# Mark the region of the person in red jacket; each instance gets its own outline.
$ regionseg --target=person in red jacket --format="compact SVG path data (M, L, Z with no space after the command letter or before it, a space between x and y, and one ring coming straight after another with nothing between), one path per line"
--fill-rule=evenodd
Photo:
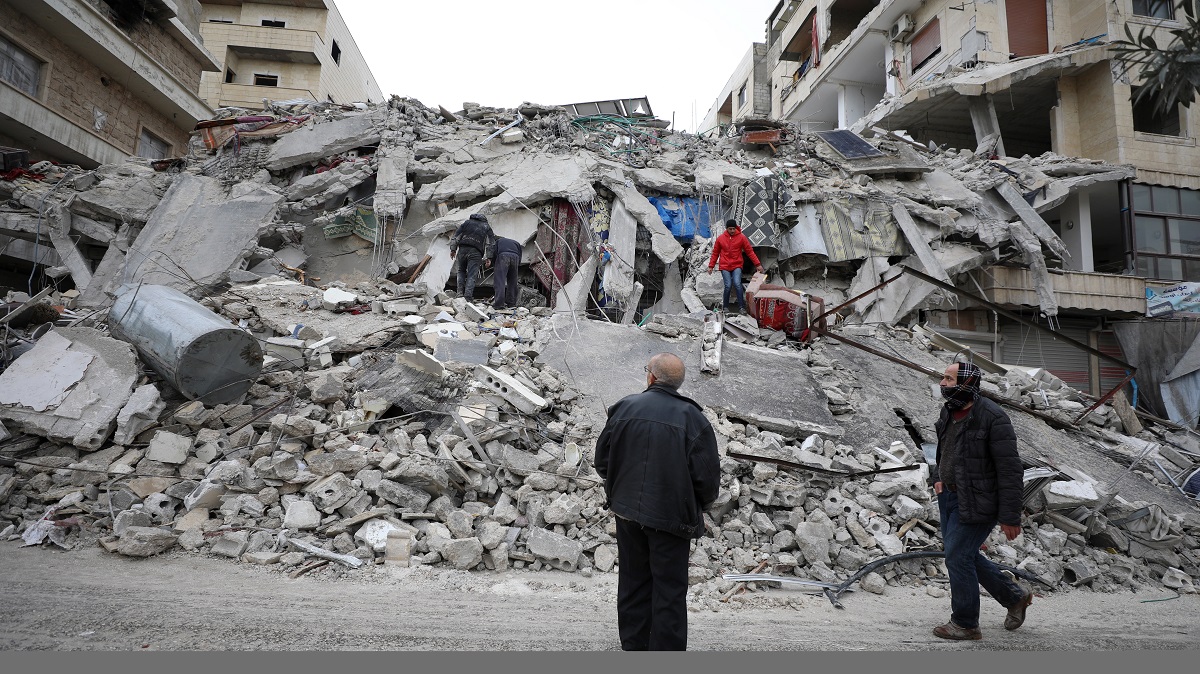
M757 272L762 274L763 268L749 241L734 220L727 220L725 233L717 236L714 242L713 251L708 267L710 274L718 263L724 283L723 309L728 307L731 287L736 287L736 296L740 312L746 314L744 291L741 278L743 262L743 251L747 254L755 266Z

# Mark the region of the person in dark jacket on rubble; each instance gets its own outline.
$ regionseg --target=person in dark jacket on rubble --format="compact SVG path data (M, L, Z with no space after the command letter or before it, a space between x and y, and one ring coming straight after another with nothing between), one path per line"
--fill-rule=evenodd
M736 297L741 315L746 313L744 290L742 282L743 254L747 255L755 266L756 271L761 274L764 270L749 240L742 232L736 221L727 219L725 233L717 236L714 241L712 254L707 268L711 274L714 268L719 265L724 285L722 310L728 309L731 288L736 289Z
M672 354L662 353L651 358L647 366L647 388L644 392L628 396L608 408L608 419L596 445L594 466L604 482L607 508L615 515L619 562L617 609L619 635L623 650L686 650L687 636L686 592L688 585L687 568L692 539L701 537L706 529L701 514L719 495L720 467L714 430L697 403L677 392L685 377L684 361Z
M1003 624L1006 630L1015 630L1023 624L1027 607L1032 603L1032 593L1003 575L996 565L978 551L998 522L1008 541L1020 536L1024 468L1017 450L1016 437L1011 421L998 404L980 395L981 369L973 363L953 363L945 369L939 388L945 401L935 426L938 440L935 491L938 500L945 557L951 592L951 619L932 630L940 638L959 640L977 640L983 638L979 625L981 584L997 602L1009 609Z
M450 240L450 259L455 259L461 248L463 254L457 257L457 291L470 302L474 300L474 289L480 274L481 265L485 268L489 266L494 255L495 236L486 217L481 214L473 214L459 226Z
M504 237L497 237L494 247L495 251L494 264L495 270L493 283L495 294L492 306L496 310L516 307L519 293L518 274L522 250L522 246L518 241Z

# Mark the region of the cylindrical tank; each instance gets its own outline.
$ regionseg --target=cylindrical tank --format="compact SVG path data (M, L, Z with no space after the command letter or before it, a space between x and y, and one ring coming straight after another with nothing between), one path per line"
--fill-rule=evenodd
M134 345L142 358L173 387L190 399L199 400L208 405L230 402L247 391L260 375L263 361L262 349L255 337L248 332L233 326L207 308L175 289L159 285L127 285L118 290L117 297L108 317L111 335Z

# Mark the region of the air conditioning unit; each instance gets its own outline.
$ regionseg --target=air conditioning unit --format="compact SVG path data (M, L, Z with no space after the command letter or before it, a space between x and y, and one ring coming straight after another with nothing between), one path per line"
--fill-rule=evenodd
M914 28L914 24L912 16L908 14L903 14L892 26L889 33L889 39L892 41L899 41L912 32Z

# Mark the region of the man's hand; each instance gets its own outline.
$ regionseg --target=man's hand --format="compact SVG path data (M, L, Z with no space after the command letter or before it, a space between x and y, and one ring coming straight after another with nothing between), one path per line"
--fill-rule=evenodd
M1022 528L1018 525L1011 525L1001 524L1000 526L1002 531L1010 542L1022 534Z
M456 255L456 249L450 251L450 259L455 259Z
M764 269L761 265L757 265L759 266L756 266L756 272L762 274L760 273L764 273Z
M711 273L713 273L714 269L714 267L710 265L708 268L708 272Z
M944 484L940 481L934 482L934 489L936 494L941 494L944 489Z

